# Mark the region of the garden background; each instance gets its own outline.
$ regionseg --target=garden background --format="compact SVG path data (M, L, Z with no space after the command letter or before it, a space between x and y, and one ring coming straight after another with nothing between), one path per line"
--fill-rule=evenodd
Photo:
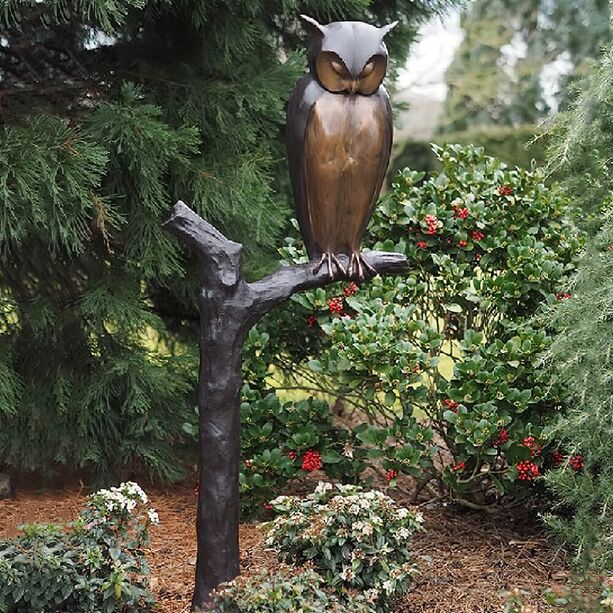
M28 527L16 538L0 542L0 611L148 611L156 598L164 611L187 610L193 564L199 280L195 257L161 228L171 206L180 197L244 249L246 273L250 279L305 256L294 221L283 139L286 101L304 68L307 41L297 15L306 12L319 20L361 19L378 25L400 20L388 39L391 61L386 83L396 98L397 139L385 189L364 241L367 247L405 253L411 268L402 276L302 293L272 313L250 333L244 353L241 469L245 585L234 586L243 611L269 590L302 595L315 610L526 611L543 610L611 611L613 569L612 271L613 48L610 4L604 0L2 0L0 3L0 471L12 476L15 499L0 501L0 535L15 538L17 524L74 520L79 508L89 505L75 525ZM337 543L281 532L273 540L285 563L301 564L309 558L324 590L313 594L285 566L279 570L258 523L294 509L281 495L310 493L319 479L384 491L397 505L418 506L427 531L420 532L417 510L376 529L392 551L401 551L390 531L416 534L397 565L372 577ZM410 55L421 26L435 20L458 25L462 38L444 75L446 94L427 140L405 139L412 118L399 86L419 70L419 54ZM83 498L96 489L137 480L157 506L162 527L135 486ZM301 502L306 526L333 503L323 491L317 507ZM251 575L266 564L275 574L268 584ZM387 497L363 521L387 514Z

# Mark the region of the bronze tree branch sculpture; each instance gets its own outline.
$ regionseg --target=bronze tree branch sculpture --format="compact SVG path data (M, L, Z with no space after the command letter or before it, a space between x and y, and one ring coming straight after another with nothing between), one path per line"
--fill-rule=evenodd
M198 397L200 417L199 460L199 491L197 521L198 547L195 590L192 601L192 610L204 609L209 602L211 593L220 583L231 580L239 574L239 494L241 362L244 339L250 328L265 314L297 292L327 285L333 281L327 271L321 269L314 273L312 263L284 266L257 282L247 283L242 274L242 246L228 239L182 202L177 202L164 226L199 255L204 282L199 295L200 321L200 364ZM380 275L403 272L409 266L404 255L394 253L372 251L363 253L364 261ZM342 264L348 262L348 255L339 255Z

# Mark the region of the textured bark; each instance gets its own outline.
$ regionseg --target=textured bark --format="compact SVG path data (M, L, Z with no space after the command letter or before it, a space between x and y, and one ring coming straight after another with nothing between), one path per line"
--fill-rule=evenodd
M313 274L313 263L280 267L276 272L254 283L247 283L242 274L242 246L229 240L182 202L177 202L164 226L199 254L204 282L200 295L200 362L199 395L200 426L199 449L200 482L197 521L198 548L195 587L191 610L205 609L211 593L220 583L234 579L239 573L239 544L238 535L239 513L238 483L240 452L240 392L242 381L241 364L243 343L248 330L265 314L297 292L326 285L331 282L326 269ZM402 272L408 265L405 257L399 253L365 252L364 259L380 274ZM340 255L341 264L348 260Z

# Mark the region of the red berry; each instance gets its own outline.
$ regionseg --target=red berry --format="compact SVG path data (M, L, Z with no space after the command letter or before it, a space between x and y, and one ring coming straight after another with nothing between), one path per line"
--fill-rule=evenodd
M308 450L305 454L303 458L302 465L302 469L308 472L310 472L321 469L323 464L321 458L319 451L315 450Z
M542 448L534 436L528 436L523 439L523 444L530 449L531 456L533 457L540 456Z
M459 462L453 466L452 465L452 470L453 472L457 472L462 471L465 467L465 462L461 461Z
M482 254L476 253L474 257L475 261L478 262L479 262L482 256L480 255Z
M443 404L448 408L456 412L459 405L459 403L453 400L449 399L443 399Z
M427 243L423 241L420 241L416 243L416 244L418 248L426 249L427 247Z
M511 185L507 184L499 186L498 191L500 195L507 196L512 194L513 193L513 189Z
M354 295L358 290L358 287L356 283L352 282L349 285L344 288L343 293L344 296L347 297Z
M330 313L334 313L341 314L343 311L343 305L342 298L338 297L330 298L327 303Z
M576 455L570 457L568 462L572 469L576 472L580 471L584 466L584 459L582 455Z
M461 240L458 242L458 246L462 248L467 246L468 242L465 240Z
M473 232L472 230L472 236L473 240L478 242L484 239L485 236L483 232L478 230L474 230Z
M498 448L499 446L508 442L509 438L509 434L507 429L502 428L498 433L495 439L493 440L492 445L494 448Z
M536 465L533 461L525 460L519 463L518 463L516 467L518 471L518 479L524 481L531 481L535 478L539 476L540 473L538 465Z
M288 452L288 457L289 455L290 459L295 460L295 459L297 456L296 452L292 450Z
M312 315L308 317L306 321L308 327L314 327L316 324L317 326L317 317L316 315Z
M429 214L425 216L425 222L427 226L425 233L431 235L437 234L438 218L434 215Z
M564 300L568 299L572 297L572 294L567 292L563 292L565 293L556 293L556 298L559 300Z
M393 469L389 469L386 473L386 478L387 482L391 482L390 481L398 476L398 472L397 471Z
M557 450L552 453L552 461L555 466L560 466L563 462L564 461L566 456L559 450Z

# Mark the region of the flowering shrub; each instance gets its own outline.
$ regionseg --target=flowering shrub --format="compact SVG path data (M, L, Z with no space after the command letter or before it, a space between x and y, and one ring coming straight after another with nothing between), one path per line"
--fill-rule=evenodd
M425 485L450 494L455 500L475 508L496 503L503 494L528 495L540 475L553 463L550 427L561 407L557 391L540 367L540 355L552 343L548 332L528 324L544 303L562 300L582 240L570 219L571 204L559 189L547 186L542 170L511 169L474 146L435 148L443 170L424 180L424 174L404 170L374 215L367 240L372 247L406 254L410 269L405 277L376 278L347 294L347 282L294 296L289 307L274 316L284 324L263 325L278 353L273 362L296 380L298 375L365 413L371 423L357 427L354 434L366 448L368 458L383 463L383 469L415 475ZM297 242L288 241L284 256L296 261L303 255Z
M326 590L323 579L310 568L294 568L283 565L279 570L273 573L265 570L257 576L241 577L220 586L214 595L213 602L216 611L222 612L261 613L294 613L298 611L305 613L320 613L324 611L332 613L370 613L372 609L361 595L345 593L342 598Z
M22 527L23 535L13 539L0 541L0 612L76 611L80 613L151 612L154 603L147 577L149 570L142 550L148 542L149 527L158 523L157 513L147 505L147 496L136 483L123 483L119 487L99 491L89 497L87 505L75 522L65 525L27 525Z
M299 564L310 562L330 587L340 592L353 589L359 589L377 611L384 611L384 604L395 595L406 591L415 570L409 550L409 541L415 531L421 528L423 521L421 514L395 505L392 499L377 491L364 491L353 485L338 485L334 488L331 484L320 482L314 493L304 498L281 496L270 502L279 515L271 524L266 544L279 550L280 559Z

